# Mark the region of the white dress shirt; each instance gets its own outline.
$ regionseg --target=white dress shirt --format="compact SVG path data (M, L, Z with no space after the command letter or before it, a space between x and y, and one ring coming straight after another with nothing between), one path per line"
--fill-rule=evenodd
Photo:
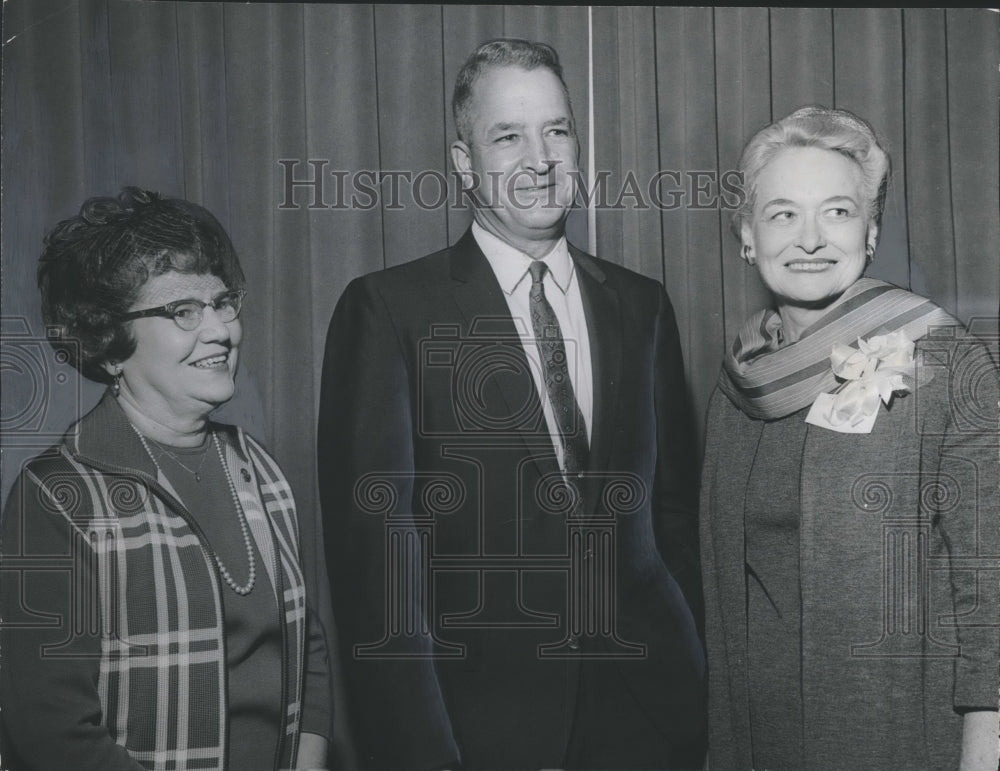
M589 337L575 265L569 254L567 243L564 236L542 260L549 267L542 281L545 295L557 318L566 349L568 371L576 399L586 426L588 442L591 436L593 405L593 379ZM529 269L533 259L482 228L474 222L471 231L489 263L504 293L507 304L529 363L548 429L554 445L560 467L564 469L563 450L558 424L554 416L545 385L540 355L534 339L530 310L530 291L532 282Z

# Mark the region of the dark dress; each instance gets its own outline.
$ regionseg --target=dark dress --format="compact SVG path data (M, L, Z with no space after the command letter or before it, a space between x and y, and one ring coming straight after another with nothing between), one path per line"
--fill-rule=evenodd
M256 568L254 585L249 593L241 596L224 583L222 593L226 633L227 695L229 728L228 765L231 769L273 768L277 763L277 753L281 738L282 640L277 601L260 553L251 539ZM211 548L223 563L238 586L248 585L249 561L234 504L217 451L209 434L203 446L189 449L173 447L157 456L157 463L187 508L200 525ZM163 446L150 442L151 451L156 455ZM200 467L200 478L198 482L189 470ZM172 459L171 454L180 458L186 472Z
M806 431L803 411L784 418L764 424L746 492L745 506L749 685L754 767L773 769L797 769L801 767L802 708L801 695L801 601L799 556L800 462Z

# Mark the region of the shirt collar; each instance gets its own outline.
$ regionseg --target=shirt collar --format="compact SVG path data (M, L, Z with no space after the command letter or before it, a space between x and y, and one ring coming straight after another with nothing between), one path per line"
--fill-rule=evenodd
M533 259L480 226L477 222L473 222L472 231L477 243L487 259L502 289L507 295L511 295L526 276ZM549 274L559 290L566 294L569 290L574 276L574 264L569 254L566 238L562 236L542 261L549 267Z

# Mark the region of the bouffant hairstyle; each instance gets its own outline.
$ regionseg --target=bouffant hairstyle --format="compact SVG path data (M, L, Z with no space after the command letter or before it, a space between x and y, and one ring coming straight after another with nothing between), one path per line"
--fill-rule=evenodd
M568 104L572 110L569 93L564 80L562 67L555 49L546 44L517 39L495 39L482 44L468 57L457 77L451 103L459 140L468 141L471 135L473 119L472 110L472 99L476 81L489 70L504 67L518 67L529 71L539 68L546 68L556 75L560 82Z
M129 323L120 317L131 308L148 279L172 271L190 274L211 274L221 279L229 289L244 289L245 278L229 236L212 214L199 205L133 187L125 187L117 197L92 197L83 202L78 216L60 222L45 237L37 274L42 300L42 316L49 329L49 342L89 379L107 383L112 380L102 365L127 359L136 350Z
M841 153L856 163L862 174L863 205L868 219L877 225L881 220L890 170L890 159L868 123L847 110L826 108L821 106L806 106L796 110L784 118L769 125L759 131L746 143L737 168L742 173L745 195L741 206L734 211L731 224L733 232L740 238L743 223L752 219L756 198L756 182L762 170L783 150L796 147L815 147Z

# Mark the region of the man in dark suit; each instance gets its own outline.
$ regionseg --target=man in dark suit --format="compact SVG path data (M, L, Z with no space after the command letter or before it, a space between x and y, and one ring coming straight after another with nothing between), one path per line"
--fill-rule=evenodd
M579 153L573 117L557 56L550 47L511 39L481 45L459 73L453 104L459 136L451 153L475 200L475 223L454 247L356 280L345 291L333 315L325 355L319 429L319 473L333 595L350 708L363 766L395 769L700 768L704 750L704 663L695 623L700 597L696 518L696 465L677 329L668 298L659 283L574 249L563 236Z

